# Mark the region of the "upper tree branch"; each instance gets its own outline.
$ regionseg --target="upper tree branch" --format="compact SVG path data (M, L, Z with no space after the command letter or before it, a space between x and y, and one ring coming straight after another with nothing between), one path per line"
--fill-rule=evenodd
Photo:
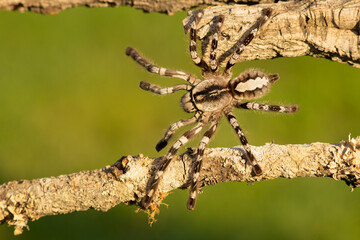
M102 211L106 211L120 203L128 203L139 204L140 200L143 195L152 165L153 159L141 155L124 157L111 166L100 169L40 179L16 181L5 183L0 186L0 223L7 223L15 226L15 234L22 234L22 228L27 226L28 221L33 221L48 215L64 214L76 211L84 211L91 208ZM313 177L330 177L336 180L343 180L352 188L360 186L360 137L338 144L317 143L302 145L283 145L269 144L259 147L252 147L252 151L264 172L261 176L253 177L250 167L245 167L242 157L242 147L207 149L204 156L204 163L200 178L203 186L232 181L252 182L278 178ZM191 153L186 153L174 159L163 176L163 180L160 185L159 191L163 193L179 188L186 188L191 161Z
M188 10L194 7L216 5L220 5L228 3L271 3L276 1L274 0L250 0L252 1L244 0L156 0L158 1L152 0L0 0L0 9L11 10L17 10L22 12L29 11L45 14L55 14L63 10L80 6L95 7L113 7L123 5L131 6L135 8L142 9L147 12L160 12L169 14L173 14L174 12Z
M259 37L254 40L245 50L240 57L238 61L246 61L258 59L269 59L279 57L291 57L308 55L350 64L356 67L360 67L360 0L318 0L286 1L278 2L274 0L237 0L233 1L227 0L162 0L156 1L148 0L42 0L0 0L0 9L12 10L17 9L23 11L27 10L44 13L56 13L67 8L83 5L93 7L127 5L147 11L154 11L170 13L177 11L187 10L193 7L215 5L221 5L205 9L205 15L200 23L200 37L204 39L205 44L209 35L207 34L212 25L213 19L220 14L226 15L218 48L223 60L228 59L230 50L242 34L254 23L261 13L262 9L269 7L273 8L275 13L271 19L263 28ZM182 22L187 29L192 16L191 15ZM234 2L243 4L229 5Z
M240 56L239 61L246 61L258 59L269 59L279 57L293 57L307 55L324 58L339 62L348 63L356 67L360 67L360 0L329 0L327 1L310 1L290 2L271 4L261 4L250 6L239 5L227 6L219 6L205 9L205 14L198 27L199 28L198 35L206 44L212 28L214 17L221 14L225 15L225 21L222 28L222 36L219 42L219 55L223 54L219 60L228 60L230 50L235 44L241 36L256 20L261 14L261 10L267 7L274 8L274 13L272 17L262 29L259 37L255 38ZM192 13L183 21L185 32L189 27L189 23L193 18ZM206 60L209 57L207 51Z

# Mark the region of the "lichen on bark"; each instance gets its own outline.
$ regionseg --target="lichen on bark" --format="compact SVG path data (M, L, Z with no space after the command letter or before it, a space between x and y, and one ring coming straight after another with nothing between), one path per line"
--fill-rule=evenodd
M112 165L99 169L52 177L30 180L12 181L0 185L0 223L15 226L14 234L21 234L24 228L28 227L28 221L34 221L44 216L63 214L91 209L106 211L121 203L140 205L141 199L145 193L146 185L151 172L159 160L141 155L135 156L125 156ZM352 188L360 187L360 136L337 144L321 143L316 143L300 145L287 145L267 144L259 147L251 146L252 151L264 171L261 176L254 176L250 167L246 167L243 157L243 147L206 149L204 157L204 163L200 178L202 187L223 182L237 181L242 182L253 182L269 180L277 178L314 177L328 177L338 180L343 181ZM173 160L164 174L159 190L159 196L154 203L154 209L168 192L178 188L183 189L187 188L192 157L192 152L187 152Z

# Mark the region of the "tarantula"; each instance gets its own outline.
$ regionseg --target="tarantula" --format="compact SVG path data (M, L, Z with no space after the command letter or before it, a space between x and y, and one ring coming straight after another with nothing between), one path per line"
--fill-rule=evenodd
M157 168L153 173L149 181L145 197L142 200L142 204L145 209L150 206L158 188L161 177L179 148L187 142L209 124L201 140L193 161L187 208L193 211L199 190L199 177L202 165L202 158L205 148L214 134L223 112L238 135L245 151L244 155L247 164L251 164L254 175L262 175L262 170L251 151L247 140L236 119L232 110L233 107L251 110L257 110L290 113L299 111L297 105L284 106L270 105L244 101L258 98L264 95L269 89L271 84L280 78L278 74L267 74L259 70L252 69L244 72L231 80L233 66L244 49L256 35L261 27L269 18L273 12L271 8L263 9L261 17L246 31L233 48L234 50L223 72L220 72L220 63L217 59L216 52L219 37L224 18L222 14L215 18L210 51L210 64L206 63L203 58L198 56L197 47L197 26L204 13L203 10L198 10L190 26L190 52L193 62L202 69L203 81L191 74L180 71L155 66L143 58L135 49L128 46L125 53L150 72L164 76L180 78L186 80L189 84L182 84L171 87L163 88L147 82L141 81L139 86L144 90L159 94L170 94L180 90L187 90L181 99L181 103L183 110L189 113L195 113L192 118L180 120L170 125L164 136L156 146L156 150L160 151L167 145L169 140L178 128L198 122L196 126L182 135L170 148L167 155L163 156Z

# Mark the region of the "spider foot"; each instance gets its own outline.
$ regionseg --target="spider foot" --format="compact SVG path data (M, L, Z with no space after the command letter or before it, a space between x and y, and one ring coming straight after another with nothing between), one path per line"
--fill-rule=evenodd
M143 209L149 209L150 206L152 201L152 197L151 197L147 195L142 199L142 200L141 204Z
M157 144L155 148L156 148L157 152L161 151L161 150L167 146L168 142L166 140L162 139L163 140L160 140Z
M150 89L150 83L143 81L141 81L140 84L140 88L147 91Z
M299 108L299 106L297 105L290 105L289 108L289 112L294 112L292 113L297 112L298 112Z
M187 209L190 210L194 210L195 208L196 202L196 198L194 199L192 198L188 198L187 205Z
M130 47L127 47L125 52L127 56L133 55L134 53L135 52L136 52L134 48Z
M260 164L254 164L252 168L256 176L257 175L258 176L262 174L263 172L260 166L258 165Z
M266 17L270 17L272 14L274 10L271 8L266 8L262 10L263 15L268 16Z

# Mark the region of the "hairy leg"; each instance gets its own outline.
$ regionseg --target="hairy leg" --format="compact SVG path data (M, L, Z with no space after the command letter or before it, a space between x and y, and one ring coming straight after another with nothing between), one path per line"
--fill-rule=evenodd
M259 31L259 30L263 24L264 25L271 15L273 11L271 8L265 8L267 9L263 9L262 14L257 20L254 25L243 34L236 44L234 51L231 56L226 66L225 71L225 72L230 74L232 72L232 68L233 66L237 61L240 55L248 44L252 41Z
M216 58L216 52L218 44L218 42L222 25L223 25L224 17L223 15L220 15L216 17L215 24L215 29L214 33L212 37L211 47L210 54L210 64L209 64L212 71L214 71L218 69L218 62Z
M169 139L172 137L176 130L184 126L186 126L195 123L200 118L201 114L200 112L196 112L194 116L192 118L188 119L183 119L176 122L170 125L164 136L158 143L156 146L156 150L159 152L160 151L167 146Z
M198 10L194 17L195 19L191 22L190 27L190 41L189 48L191 57L194 64L202 68L203 72L204 71L208 69L208 65L203 61L202 56L200 59L197 49L197 26L204 14L204 12L201 8L200 10Z
M290 105L286 106L278 105L272 105L264 104L253 102L239 102L234 105L235 107L240 108L251 110L270 111L282 113L292 113L297 112L299 108L298 105Z
M262 174L262 170L258 163L257 162L254 156L251 152L248 142L235 117L231 109L228 109L228 110L224 112L227 118L231 125L234 129L238 135L243 146L244 146L245 154L245 155L247 162L251 164L254 172L256 175L260 175Z
M142 88L144 90L152 92L158 94L162 95L169 94L173 93L180 90L185 90L189 91L192 87L191 86L186 84L182 84L174 86L163 88L162 88L157 85L143 81L141 81L140 84L140 88Z
M177 70L169 69L161 67L156 66L152 64L140 55L134 48L130 47L129 46L126 50L126 55L130 56L131 57L139 64L148 70L149 72L157 74L163 76L174 77L183 79L189 82L191 85L195 85L201 81L201 80L194 76L194 75Z
M196 156L195 155L195 160L193 163L193 167L190 186L189 191L189 197L187 203L187 207L189 210L193 210L195 208L197 197L199 190L199 178L201 170L202 164L202 158L205 149L210 140L213 136L215 132L219 122L219 118L213 120L209 128L205 133L199 145Z
M191 138L197 135L202 129L205 123L203 122L199 122L195 127L188 131L179 138L173 145L170 149L167 155L163 156L160 162L158 167L154 173L150 178L146 194L142 200L142 204L145 209L147 209L151 204L159 185L161 177L167 168L171 161L173 157L177 152L182 145L186 144L189 140Z

